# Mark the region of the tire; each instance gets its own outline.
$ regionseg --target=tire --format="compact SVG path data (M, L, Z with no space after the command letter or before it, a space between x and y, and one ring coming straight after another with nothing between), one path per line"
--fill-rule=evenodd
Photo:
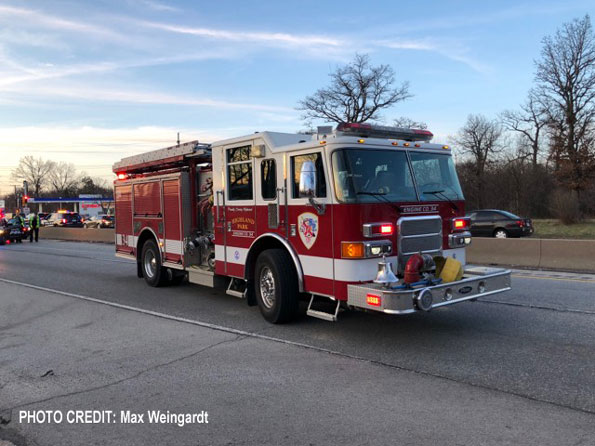
M284 249L270 249L262 252L257 259L255 269L254 286L257 303L264 318L271 323L278 324L289 322L297 316L299 305L299 296L297 274L292 259Z
M495 230L493 234L493 237L498 238L508 238L509 236L508 232L505 229L499 228Z
M163 286L167 280L167 275L164 267L162 267L161 262L160 253L156 243L152 240L147 240L143 245L141 256L141 268L143 276L148 285L155 287Z

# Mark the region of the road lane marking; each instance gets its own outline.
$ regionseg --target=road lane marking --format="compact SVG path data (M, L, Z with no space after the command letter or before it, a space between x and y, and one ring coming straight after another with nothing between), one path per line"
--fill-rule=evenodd
M556 277L546 276L536 276L524 275L512 274L512 277L518 278L533 279L553 280L556 281L568 281L586 283L595 283L595 279L591 280L587 279L571 278Z
M424 376L440 379L459 384L510 395L529 400L590 414L595 414L595 412L588 409L579 408L517 392L506 390L466 381L460 381L449 376L422 370L413 369L395 364L384 362L378 359L372 359L328 349L313 345L265 335L258 333L245 331L206 322L170 315L163 313L108 301L91 297L35 285L3 278L0 278L0 282L8 283L42 291L74 298L161 318L202 327L228 333L299 347L331 355L391 368Z
M31 250L27 249L12 249L11 247L10 251L14 252L18 252L27 254L38 255L55 256L59 256L65 258L75 258L106 262L119 263L134 264L135 262L131 260L126 260L111 258L106 258L92 257L84 255L62 254L51 253L47 251L38 250L40 251L35 251L35 248ZM10 250L4 250L0 249L0 252L7 252ZM76 252L76 251L67 250L67 251ZM53 247L48 249L54 249ZM88 251L82 251L85 252L90 252Z
M528 303L516 302L511 302L496 300L489 299L479 298L477 302L479 303L496 304L508 306L521 307L525 308L534 309L548 310L563 313L571 313L580 314L595 315L595 311L589 310L583 310L568 308L548 306L538 305Z

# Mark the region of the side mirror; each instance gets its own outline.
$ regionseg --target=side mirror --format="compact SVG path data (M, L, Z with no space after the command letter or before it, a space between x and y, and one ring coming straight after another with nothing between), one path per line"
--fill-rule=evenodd
M314 162L310 161L305 161L302 165L300 173L299 188L299 197L314 197L316 194L316 187L317 183L316 170Z
M324 215L326 206L324 203L319 203L313 198L316 196L317 184L317 177L315 164L311 161L305 161L302 165L300 173L299 192L299 197L308 197L309 204L313 206L320 215Z

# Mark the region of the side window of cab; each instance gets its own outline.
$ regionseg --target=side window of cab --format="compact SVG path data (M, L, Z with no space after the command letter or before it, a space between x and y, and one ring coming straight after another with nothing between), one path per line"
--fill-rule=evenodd
M228 193L228 200L249 200L253 199L253 180L251 152L251 146L241 146L227 149L226 153L227 169Z
M301 195L299 186L300 182L300 176L303 168L313 169L316 174L315 194L314 197L319 198L323 198L327 196L326 185L326 181L322 156L320 152L307 154L292 156L291 161L292 194L292 198L306 198L305 196Z

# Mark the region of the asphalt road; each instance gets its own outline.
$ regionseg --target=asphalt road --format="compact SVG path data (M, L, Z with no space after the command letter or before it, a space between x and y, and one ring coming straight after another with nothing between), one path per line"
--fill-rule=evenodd
M275 444L294 444L595 445L595 277L521 272L514 275L512 292L423 314L397 318L357 312L342 312L337 324L304 317L291 325L273 326L263 320L257 309L222 292L189 284L155 290L135 276L135 264L113 257L113 246L41 240L40 244L0 247L0 438L19 444ZM183 426L143 424L35 424L19 422L18 413L22 410L78 409L191 412L209 411L209 423Z

